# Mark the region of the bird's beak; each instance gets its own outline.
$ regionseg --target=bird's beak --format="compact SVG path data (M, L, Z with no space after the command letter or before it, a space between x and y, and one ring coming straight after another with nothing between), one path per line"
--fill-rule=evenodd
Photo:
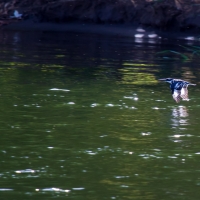
M157 79L160 81L166 81L165 77L164 79Z

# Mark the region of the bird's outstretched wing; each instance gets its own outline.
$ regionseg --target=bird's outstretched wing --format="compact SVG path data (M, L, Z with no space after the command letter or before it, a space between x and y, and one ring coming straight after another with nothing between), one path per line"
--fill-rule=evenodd
M181 90L174 90L172 95L173 99L177 102L175 103L179 103L181 99Z
M185 88L184 86L181 90L181 94L180 95L183 100L189 101L188 96L188 92L187 85Z

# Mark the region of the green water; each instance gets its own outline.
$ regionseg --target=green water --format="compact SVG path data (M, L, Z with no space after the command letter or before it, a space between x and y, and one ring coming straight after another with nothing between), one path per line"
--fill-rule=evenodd
M138 43L131 38L70 33L63 34L55 33L32 33L4 32L0 34L1 41L0 52L0 131L1 135L0 146L0 193L1 199L68 199L81 200L108 199L163 200L173 199L190 200L199 199L200 193L200 127L199 123L200 103L199 88L198 84L200 80L199 61L195 58L184 61L180 57L168 55L165 57L157 56L156 52L168 49L174 49L190 56L173 41L169 43L158 41L154 44L151 40ZM169 76L185 79L194 83L198 83L196 87L189 87L189 93L190 101L177 104L172 100L168 83L160 83L156 80Z

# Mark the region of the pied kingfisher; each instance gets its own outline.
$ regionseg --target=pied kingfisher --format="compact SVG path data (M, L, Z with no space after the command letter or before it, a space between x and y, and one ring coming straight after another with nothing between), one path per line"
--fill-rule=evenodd
M181 98L188 101L189 100L188 97L188 88L187 90L188 85L194 85L192 86L196 85L180 79L166 78L162 79L158 79L161 81L167 82L170 83L170 87L172 94L173 99L178 103L180 102Z

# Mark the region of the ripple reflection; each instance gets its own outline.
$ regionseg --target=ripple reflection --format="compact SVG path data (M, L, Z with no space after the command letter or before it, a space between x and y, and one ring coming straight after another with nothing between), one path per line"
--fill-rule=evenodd
M172 128L176 128L179 127L179 129L183 129L184 128L179 126L184 126L189 125L188 120L188 115L189 117L188 110L185 106L178 106L180 107L173 108L172 111L172 119L171 117L172 123ZM186 129L185 127L184 129Z
M38 192L40 192L38 191L45 192L66 192L67 193L71 191L67 189L54 188L50 188L38 189L38 188L34 190Z

